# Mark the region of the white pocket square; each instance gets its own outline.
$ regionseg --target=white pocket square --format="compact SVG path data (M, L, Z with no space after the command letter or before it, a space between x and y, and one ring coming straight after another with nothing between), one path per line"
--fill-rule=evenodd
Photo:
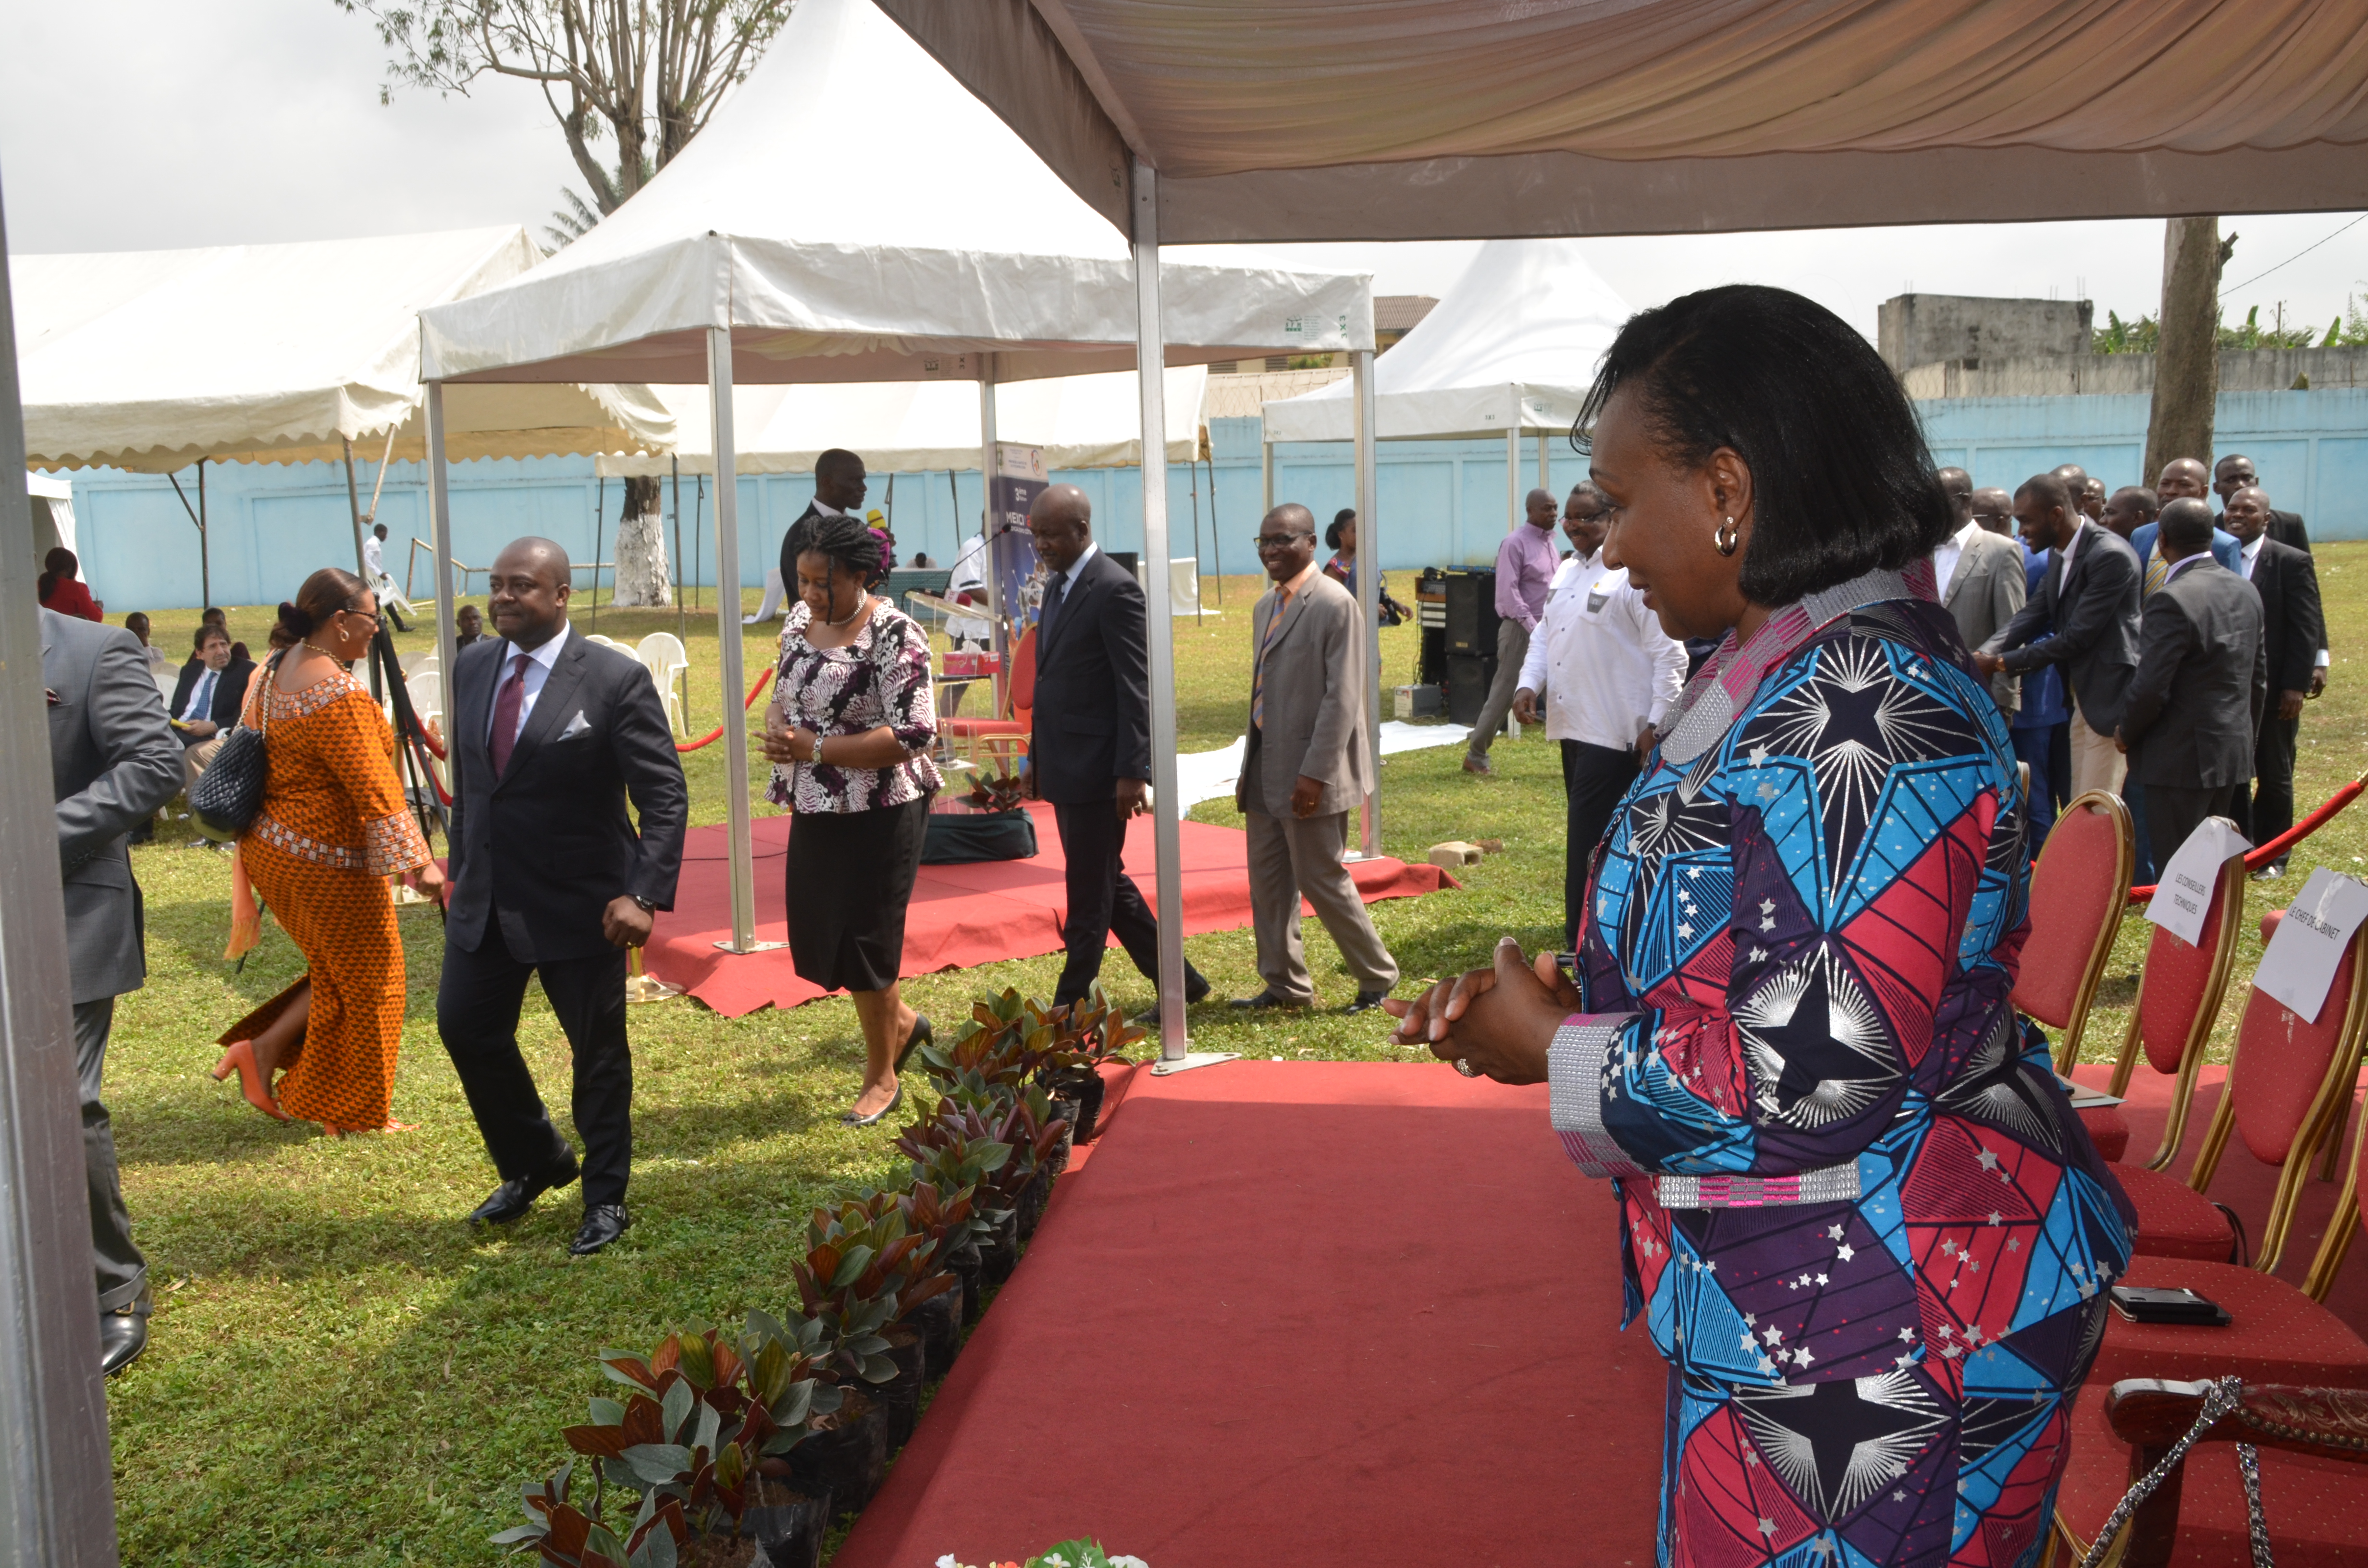
M567 740L588 731L591 727L583 710L579 709L560 734L558 740Z

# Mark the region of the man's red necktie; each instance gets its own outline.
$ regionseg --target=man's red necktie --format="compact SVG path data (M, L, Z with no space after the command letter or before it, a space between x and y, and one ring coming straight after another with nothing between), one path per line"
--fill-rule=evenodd
M515 655L513 674L500 687L494 713L491 741L492 764L497 779L506 772L520 725L527 667L530 659L529 653L520 653Z

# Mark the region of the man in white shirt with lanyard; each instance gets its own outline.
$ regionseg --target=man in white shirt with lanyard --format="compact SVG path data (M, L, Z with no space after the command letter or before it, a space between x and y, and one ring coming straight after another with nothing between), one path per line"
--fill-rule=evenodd
M1684 644L1669 637L1623 570L1608 568L1601 553L1609 525L1607 502L1591 482L1582 482L1569 494L1562 528L1578 552L1559 566L1521 667L1513 710L1523 723L1539 722L1538 698L1544 695L1546 736L1559 742L1566 799L1565 950L1575 944L1588 865L1618 804L1658 740L1657 724L1680 693L1688 663Z

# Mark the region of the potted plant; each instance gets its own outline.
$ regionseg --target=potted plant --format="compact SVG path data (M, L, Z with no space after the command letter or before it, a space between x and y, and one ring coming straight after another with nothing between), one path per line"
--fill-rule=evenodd
M972 1243L974 1187L964 1186L945 1196L932 1181L914 1180L908 1188L891 1194L908 1227L916 1233L929 1237L936 1243L932 1263L956 1278L951 1289L923 1301L912 1320L922 1334L928 1373L933 1378L949 1371L960 1351L967 1295L977 1275L978 1255ZM965 1278L959 1255L967 1253L969 1271Z
M938 1238L915 1231L893 1193L875 1191L815 1210L808 1228L808 1256L793 1267L805 1312L835 1335L834 1368L859 1379L889 1419L888 1447L896 1448L909 1437L927 1369L924 1335L911 1320L924 1303L959 1287L958 1278L933 1265Z
M489 1537L491 1543L531 1549L549 1568L666 1568L680 1562L679 1551L689 1538L679 1507L669 1501L622 1540L599 1521L598 1501L588 1514L573 1504L571 1493L575 1460L564 1462L541 1486L529 1482L522 1490L528 1523Z
M1054 1100L1070 1107L1076 1142L1089 1142L1098 1133L1106 1085L1099 1069L1106 1062L1124 1062L1121 1051L1146 1037L1146 1031L1133 1027L1123 1013L1110 1004L1097 981L1087 997L1053 1012L1054 1040L1038 1077L1050 1090Z
M596 1489L590 1510L563 1510L567 1471L526 1494L529 1524L496 1540L535 1542L544 1555L575 1540L578 1517L584 1521L582 1548L609 1558L610 1531L596 1536L606 1485L637 1493L641 1504L619 1545L624 1568L644 1568L639 1551L657 1568L682 1556L707 1568L732 1568L758 1561L806 1568L817 1559L829 1500L791 1488L789 1455L801 1445L817 1411L837 1408L838 1391L821 1380L819 1364L787 1334L767 1334L765 1323L754 1319L738 1344L703 1324L669 1336L649 1358L613 1349L599 1353L603 1374L630 1390L624 1402L597 1396L589 1403L590 1421L562 1433L572 1450L595 1461Z

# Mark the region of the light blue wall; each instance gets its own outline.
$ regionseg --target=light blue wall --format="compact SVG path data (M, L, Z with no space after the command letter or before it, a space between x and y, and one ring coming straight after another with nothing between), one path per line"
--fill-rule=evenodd
M207 469L214 602L276 604L322 564L351 565L351 539L342 467L229 465ZM2313 538L2368 538L2368 389L2222 394L2216 408L2217 451L2250 454L2275 505L2305 515ZM1936 462L1967 466L1977 485L2013 486L2033 472L2075 460L2112 486L2138 483L2148 409L2144 394L1936 401L1918 403ZM1381 552L1389 570L1490 562L1508 527L1502 440L1386 442L1378 455ZM165 478L102 470L73 474L84 575L112 613L199 603L198 536ZM587 459L542 459L456 463L451 475L455 556L482 566L509 540L531 532L557 539L579 560L592 560L599 483ZM1170 538L1177 556L1198 552L1204 571L1251 572L1261 492L1258 420L1211 420L1213 465L1169 467ZM981 509L978 474L895 474L892 511L902 555L919 550L949 562ZM813 491L806 475L764 475L739 480L742 582L756 586ZM1288 443L1276 448L1276 499L1306 504L1323 524L1354 499L1351 452L1347 443ZM1097 539L1112 551L1142 547L1142 481L1133 468L1057 472L1093 501ZM390 527L389 565L400 581L412 538L428 536L421 467L399 462L389 472L378 516ZM712 495L686 479L681 504L686 580L713 583ZM1552 489L1560 494L1585 473L1584 460L1557 435L1547 441ZM609 481L601 555L609 554L621 484ZM1537 441L1522 441L1520 487L1536 483ZM891 507L890 476L874 474L866 506ZM416 584L426 593L426 554Z
M2318 391L2226 392L2215 400L2214 459L2240 452L2252 458L2273 506L2303 515L2312 540L2368 538L2368 390L2347 388ZM2066 462L2078 462L2111 487L2140 483L2149 407L2146 393L2025 398L1931 400L1917 403L1936 463L1965 466L1976 485L2011 489L2032 475Z

